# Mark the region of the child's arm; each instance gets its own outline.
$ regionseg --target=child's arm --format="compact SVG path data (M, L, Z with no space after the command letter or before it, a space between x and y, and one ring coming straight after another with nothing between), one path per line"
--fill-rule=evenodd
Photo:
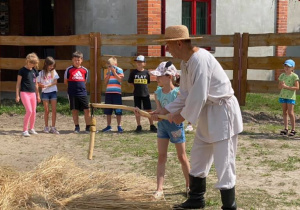
M156 103L157 110L160 110L162 108L160 103L157 98L157 96L158 95L154 94L155 103Z
M49 87L56 85L57 85L57 79L54 79L52 83L48 85L44 85L43 84L44 88Z
M155 114L156 112L159 113L162 108L160 103L157 98L157 96L158 95L154 94L154 97L156 105L156 110L152 112L151 118L153 119L151 120L158 121L159 119L158 117L157 114Z
M68 74L67 76L67 69L64 74L64 84L68 85L68 76L67 78Z
M112 68L112 72L116 78L118 82L120 82L121 83L123 79L124 76L122 76L118 74L117 73L117 69L116 68Z
M17 76L16 91L16 100L15 98L16 102L19 102L20 101L20 97L19 92L20 94L20 87L22 78L23 77L19 75Z
M294 86L291 87L286 85L283 81L282 84L282 88L285 89L295 91L295 90L299 90L299 81L295 81Z
M39 86L37 80L35 84L36 88L36 94L38 103L42 102L41 101L39 91Z
M104 80L106 86L107 85L110 77L110 71L108 71L108 74L107 72L106 76Z

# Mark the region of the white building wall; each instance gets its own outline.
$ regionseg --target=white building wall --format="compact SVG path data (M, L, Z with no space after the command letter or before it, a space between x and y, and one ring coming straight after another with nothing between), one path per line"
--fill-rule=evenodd
M75 34L86 34L92 32L100 32L103 34L137 34L137 1L135 0L75 0ZM112 46L110 47L102 47L102 54L111 55L134 56L136 55L136 47ZM88 59L89 57L89 51L88 47L78 47L78 49L84 53L84 57Z
M215 22L215 28L216 34L234 34L235 32L244 33L256 34L263 33L274 33L276 25L276 1L272 0L253 0L249 1L231 0L223 1L225 0L216 0L214 6L216 10L212 12L214 16ZM274 80L274 72L269 70L248 70L247 80ZM249 50L248 55L257 57L264 56L274 56L274 47L250 47ZM233 56L233 48L216 48L215 55L217 57L223 56L227 57ZM232 71L227 72L230 78L232 78Z
M241 33L245 32L252 33L274 33L276 20L276 1L272 0L253 0L249 1L235 0L212 0L212 14L211 18L212 26L211 30L213 34L220 35L224 35L228 34L231 35L237 32ZM181 0L167 0L167 9L172 6L167 13L166 26L181 24L182 5ZM272 80L274 77L273 71L265 70L248 70L248 79ZM274 56L274 47L257 47L249 49L249 56ZM217 47L213 54L217 57L229 57L233 56L233 48L225 48ZM232 77L232 71L225 71L231 79Z

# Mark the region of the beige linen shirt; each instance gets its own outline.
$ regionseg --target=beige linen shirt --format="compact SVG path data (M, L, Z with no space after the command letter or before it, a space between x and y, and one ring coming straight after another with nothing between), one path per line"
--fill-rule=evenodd
M235 96L229 79L221 66L214 56L206 50L200 48L197 52L194 53L186 63L182 60L181 64L180 95L171 103L165 107L171 114L181 109L182 109L181 114L186 120L194 124L198 123L196 134L196 138L199 138L204 141L210 143L222 140L227 139L239 133L243 130L243 126L240 108Z

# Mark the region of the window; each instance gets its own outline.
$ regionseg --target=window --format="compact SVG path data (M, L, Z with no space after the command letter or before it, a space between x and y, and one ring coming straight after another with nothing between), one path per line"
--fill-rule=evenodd
M211 0L183 0L182 5L182 24L187 26L189 30L190 34L196 35L199 34L211 34Z

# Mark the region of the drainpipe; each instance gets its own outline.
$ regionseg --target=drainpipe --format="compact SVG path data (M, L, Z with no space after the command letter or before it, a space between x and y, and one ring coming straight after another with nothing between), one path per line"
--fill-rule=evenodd
M161 13L161 34L165 34L166 20L166 0L162 0L161 2L162 6ZM165 56L166 52L165 47L165 45L162 45L161 48L161 56Z

